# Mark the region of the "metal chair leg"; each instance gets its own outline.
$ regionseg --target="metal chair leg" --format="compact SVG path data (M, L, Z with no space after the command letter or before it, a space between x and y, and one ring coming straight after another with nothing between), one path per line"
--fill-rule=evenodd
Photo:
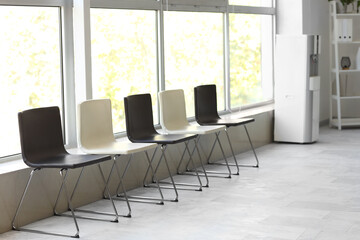
M73 208L71 200L67 192L66 182L68 174L68 170L66 169L61 169L60 174L62 177L63 175L63 180L64 184L63 187L68 204L68 208L70 209L72 217L74 221L75 227L76 225L77 233L76 232L75 237L77 236L78 238L79 234L79 229L76 217L74 212L74 208ZM63 171L66 171L64 177Z
M157 174L157 172L161 163L163 156L163 155L162 153L158 162L154 171L154 174ZM154 182L153 175L152 177L152 182ZM150 168L150 167L151 166L147 167Z
M216 144L218 140L217 135L217 133L215 133L215 137L216 136L213 144L208 157L207 160L208 165L210 163L210 159Z
M195 184L186 183L174 182L176 184L174 185L185 186L185 188L178 187L177 190L197 191L201 191L201 187L199 185ZM152 183L156 183L156 181L154 178L155 174L156 175L164 155L162 154L157 164L154 172L152 178ZM146 172L143 182L144 183L144 187L158 187L151 184L146 184L146 179L149 171L152 165L149 165ZM173 183L171 180L170 182L166 181L158 181L158 183L168 185L173 185ZM160 188L165 189L173 189L173 187L168 186L160 185ZM172 201L174 200L163 199L166 201ZM196 187L196 189L194 189L191 187ZM153 159L155 152L154 153L152 159ZM152 162L154 160L150 161ZM185 150L186 152L186 147ZM190 163L190 158L189 161Z
M81 171L77 180L74 188L71 195L70 199L72 202L74 195L75 191L76 191L79 184L81 178L83 174L84 168L84 166L81 170Z
M232 145L230 139L227 129L226 127L225 130L225 131L228 141L231 151L234 161L235 165L237 169L237 171L236 175L239 175L239 167L238 163L236 159L236 157L234 153Z
M206 181L206 185L201 185L204 187L209 187L208 171L206 171L206 170L202 161L202 160L198 146L198 144L200 140L200 134L194 141L195 145L191 153L191 155L193 155L196 149L198 155L202 170L203 171L198 171L199 176L201 176L205 177ZM180 172L180 174L178 170L178 174L183 175L187 175L196 176L189 168L190 161L189 161L186 166L186 172ZM184 154L186 149L184 149L183 156ZM214 177L219 177L217 176L211 176ZM216 144L216 139L215 142ZM219 173L222 174L224 173ZM215 172L214 174L216 174Z
M113 159L113 163L109 174L107 179L106 184L108 185L110 181L112 175L115 167L117 156L118 155L115 155L111 158ZM104 199L108 199L107 195L106 197L105 188L103 191L103 197Z
M201 171L201 169L199 172L205 175L205 174L209 176L210 177L221 177L216 175L225 175L227 176L224 178L231 178L231 170L225 154L220 141L219 137L220 132L218 132L214 134L216 137L213 145L212 146L210 153L207 159L208 164L214 164L210 162L210 158L214 149L217 141L219 145L219 146L226 164L225 164L228 170L228 173L224 172L214 171L206 171L205 169ZM193 171L188 169L188 172L193 172ZM213 175L214 173L215 175ZM212 175L209 175L210 174Z
M175 199L171 201L178 202L178 193L177 188L176 186L170 170L166 156L165 152L166 148L166 146L162 145L161 148L162 152L162 156L164 157L165 162L169 175L170 178L173 186L174 192L175 190L175 195L176 195Z
M203 170L202 173L204 173L204 176L206 180L206 185L201 185L204 187L209 187L209 179L203 163L202 160L198 146L198 144L200 140L200 135L195 139L194 140L195 146L191 152L191 156L193 156L196 149L198 155L202 170ZM195 176L199 175L199 177L201 173L199 173L196 175L192 174L188 174L186 171L189 171L190 158L186 166L186 170L185 172L180 172L180 167L184 158L185 152L186 152L186 148L185 148L182 155L177 169L177 173L180 175L186 175Z
M156 198L149 197L143 196L133 196L135 195L127 196L119 194L117 195L118 199L118 200L122 200L124 198L128 198L129 200L127 201L146 203L154 203L159 205L163 205L164 203L164 198L157 179L156 178L154 174L154 170L152 166L152 162L156 151L155 150L151 161L149 158L147 151L145 151L145 154L149 165L148 170L150 167L153 177L152 175L153 180L155 178L159 193L161 198L160 199ZM127 171L128 167L126 167L124 172L123 173L122 177L123 179ZM129 161L128 164L130 161L129 159ZM124 192L125 194L125 189Z
M185 188L178 187L177 190L183 190L194 191L192 190L198 191L202 191L202 187L203 187L200 177L200 176L197 170L192 157L194 152L193 150L191 154L188 145L188 141L185 142L185 148L181 159L177 168L178 169L177 171L179 172L179 169L181 165L184 154L187 150L189 157L188 163L192 163L195 175L191 174L192 176L196 176L198 180L199 184L186 183L180 182L175 182L175 185L180 186L185 186ZM172 186L172 182L164 181L160 181L161 184L171 184ZM189 174L185 174L177 173L180 175L187 175ZM167 188L172 188L170 187L164 187ZM195 190L194 188L195 186Z
M124 193L126 192L124 187L123 184L123 179L127 172L129 168L131 162L133 158L133 155L131 154L126 164L125 168L122 175L121 173L120 175L120 170L118 165L115 161L114 165L115 164L116 171L118 176L120 180L119 179L119 183L116 189L116 195L120 194L119 193L119 190L121 186L122 188Z
M115 206L110 195L110 193L107 185L107 181L106 181L102 170L100 164L98 164L98 169L99 167L100 174L103 180L105 185L105 189L109 195L109 199L111 200L113 208L114 208L114 214L105 212L89 210L86 210L74 208L74 211L79 212L94 214L99 215L111 216L115 216L115 219L113 220L109 220L112 222L118 222L118 214ZM81 178L83 174L84 168L82 168L74 188L70 197L70 202L72 202L72 200L79 184ZM101 221L109 221L101 218L99 218L91 217L77 216L78 218L83 219ZM65 213L61 214L58 214L56 215L69 217L69 215ZM65 184L64 187L65 189Z
M198 185L198 184L187 183L179 182L173 182L178 186L185 186L183 187L177 187L177 190L196 191L202 191L202 184ZM185 148L183 153L182 158L179 163L178 168L177 166L178 171L183 159L185 151L188 151L189 157L188 165L191 161L195 168L195 166L192 157L193 154L189 151L187 143L189 142L185 142ZM174 187L168 186L163 186L165 185L171 185L174 183L171 181L159 181L160 184L163 184L163 185L160 186L160 188L167 189L171 189ZM155 174L156 174L160 165L163 155L162 155L157 165L155 170ZM200 176L197 172L196 174L194 169L194 172L196 177L197 175L199 183L201 183ZM150 186L148 183L147 187L153 187L150 183ZM184 174L179 174L182 175L186 175ZM191 174L192 175L194 176L195 175ZM155 181L152 182L155 183ZM185 174L188 175L190 174Z
M181 167L186 151L186 147L183 152L178 165L177 172L179 174L181 174L180 169L180 165ZM190 162L188 162L186 166L187 169ZM193 155L194 150L192 153Z
M259 163L258 158L257 156L254 148L249 134L247 129L246 125L243 125L245 129L249 142L255 157L256 161L256 165L254 165L238 164L238 163L235 156L231 142L229 136L227 129L225 129L225 131L227 135L228 141L231 149L235 164L229 163L229 166L236 166L239 172L239 167L253 167L257 168L259 167ZM210 164L219 165L226 165L226 163L219 163L215 162Z
M199 191L203 190L202 189L202 183L200 178L195 164L193 160L192 155L190 152L189 147L188 149L188 144L189 143L185 142L185 146L189 155L189 161L191 161L194 169L195 169L196 176L199 182ZM195 145L196 145L196 141L194 140L195 141Z
M195 144L194 151L196 147L196 150L198 154L199 159L204 175L206 180L206 184L205 187L209 187L209 181L207 173L203 163L202 160L198 146L198 143L200 139L200 136L198 136L197 140L194 140Z
M64 182L63 180L57 196L53 209L54 215L56 215L60 216L60 215L56 210L60 195L63 189L64 183Z
M225 154L220 141L219 136L220 133L216 133L216 137L218 141L219 145L220 148L223 156L226 163L226 166L228 170L229 174L229 178L231 178L231 170L230 168Z
M145 174L143 181L143 186L147 185L146 184L146 180L148 175L148 173L150 169L150 165L149 165ZM152 168L152 163L153 163L156 152L157 152L158 146L155 148L153 155L152 153L152 157L150 163L151 161L151 166ZM161 162L161 159L160 160Z
M131 214L132 212L130 204L126 190L124 185L123 182L124 177L127 172L128 169L131 161L133 157L132 153L125 168L125 169L122 175L120 175L120 171L118 166L117 163L116 159L114 159L114 165L119 178L119 182L118 186L116 190L116 196L120 195L119 194L119 190L120 186L121 186L123 193L123 199L119 199L116 197L115 196L114 200L125 200L127 205L128 210L128 214L123 216L126 217L131 217Z
M41 169L33 169L30 174L29 178L23 193L20 201L15 213L14 217L12 221L12 226L13 230L17 230L17 227L15 226L15 222L22 205L26 194L28 190L30 183L35 172L36 171Z
M158 190L162 200L161 202L163 205L164 197L162 191L159 184L159 181L152 166L152 161L150 161L147 151L145 151L145 154L149 165L153 176L152 179L155 179L155 182L157 186Z
M108 194L110 200L115 214L115 219L111 222L118 222L118 218L119 216L115 205L110 193L110 191L107 184L101 167L99 163L97 166L98 166L100 173L100 174L105 185L106 190Z
M35 172L36 171L41 169L33 169L30 174L27 184L23 193L15 214L15 215L12 221L12 226L13 230L23 231L28 232L42 234L56 236L68 237L75 238L79 238L79 229L75 215L73 211L72 206L70 200L67 195L67 200L69 205L75 225L76 229L76 233L73 235L62 234L49 232L45 231L29 229L15 226L15 222L19 213L25 197L29 187L30 183ZM63 178L61 189L64 189L66 193L66 189L65 182L67 178L67 170L63 169L61 169L60 173ZM63 175L63 171L65 170L66 172L64 177Z
M249 142L251 146L253 152L256 160L256 166L253 167L259 168L259 161L256 153L254 148L250 137L247 129L246 125L244 125L245 130L248 137Z

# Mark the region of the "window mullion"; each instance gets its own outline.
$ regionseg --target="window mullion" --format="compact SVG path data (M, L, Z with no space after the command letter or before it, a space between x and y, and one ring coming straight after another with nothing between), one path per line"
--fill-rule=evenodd
M165 90L165 66L164 39L164 13L163 6L160 7L162 8L158 11L157 18L157 35L158 55L158 61L159 85L159 89L157 90L161 91Z
M80 103L81 101L92 99L92 75L91 54L90 13L90 0L74 0L74 45L75 67L76 91L76 103Z
M158 83L158 92L166 90L165 89L165 62L164 43L164 14L163 5L161 4L160 8L161 9L157 11L157 56L157 69L158 77L157 75ZM160 119L160 111L159 100L157 104L158 112L158 119Z
M230 94L230 46L229 27L229 15L228 8L227 10L224 14L224 77L225 85L224 89L225 105L225 110L230 110L231 103L230 102L231 99Z
M66 144L70 147L76 147L77 143L76 130L76 109L75 90L74 67L74 56L73 33L73 8L71 2L66 2L64 6L61 8L62 38L62 57L64 92L64 102L63 100L64 107L65 117L63 122L65 122L65 128Z

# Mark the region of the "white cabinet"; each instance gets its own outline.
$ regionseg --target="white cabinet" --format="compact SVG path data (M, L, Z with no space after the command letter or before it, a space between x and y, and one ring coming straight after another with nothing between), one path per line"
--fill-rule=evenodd
M356 110L360 108L360 69L357 68L356 56L360 45L360 14L356 13L352 14L338 14L336 11L336 5L335 1L331 1L329 6L330 10L330 61L330 78L331 82L330 87L330 127L337 127L340 131L343 126L360 126L360 118L356 112ZM341 66L341 59L344 57L349 57L351 62L351 67L347 70L343 70Z
M274 140L280 142L305 143L311 143L317 141L319 134L319 126L320 76L318 76L318 72L319 46L320 42L318 36L298 35L276 35L275 61L276 65L275 72L275 113Z

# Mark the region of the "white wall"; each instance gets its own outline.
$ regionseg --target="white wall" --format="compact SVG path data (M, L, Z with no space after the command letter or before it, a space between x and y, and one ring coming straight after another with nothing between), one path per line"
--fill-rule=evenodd
M329 74L329 26L328 22L329 18L328 7L328 0L277 0L277 34L304 34L315 35L313 34L321 35L322 39L319 72L321 79L320 104L320 121L328 120L329 116L329 89L330 85Z
M321 35L322 39L322 43L320 61L319 71L321 78L320 105L320 121L323 121L329 119L329 101L330 75L329 65L330 67L329 58L329 6L327 0L303 0L303 34L317 34Z
M302 34L302 0L277 0L277 22L277 34L291 34L295 35L298 34Z

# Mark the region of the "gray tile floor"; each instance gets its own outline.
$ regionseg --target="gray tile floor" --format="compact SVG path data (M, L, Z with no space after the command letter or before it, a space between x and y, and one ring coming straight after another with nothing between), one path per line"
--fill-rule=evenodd
M201 192L180 191L180 203L167 203L163 206L132 203L133 215L132 219L120 218L118 223L98 222L79 219L81 239L219 239L275 239L280 240L291 239L303 240L307 239L326 240L333 240L360 239L360 130L347 130L339 131L322 127L320 140L315 144L300 145L296 144L270 144L257 150L261 165L260 169L242 168L240 176L235 176L231 179L211 178L211 187ZM34 223L33 227L45 228L49 230L66 231L73 231L74 227L70 218L54 217ZM49 237L35 234L11 231L0 236L1 239L49 239ZM244 163L252 161L253 157L250 152L237 156ZM119 211L125 211L125 202L116 202ZM100 201L92 206L108 206L108 202ZM60 240L65 238L52 237Z

